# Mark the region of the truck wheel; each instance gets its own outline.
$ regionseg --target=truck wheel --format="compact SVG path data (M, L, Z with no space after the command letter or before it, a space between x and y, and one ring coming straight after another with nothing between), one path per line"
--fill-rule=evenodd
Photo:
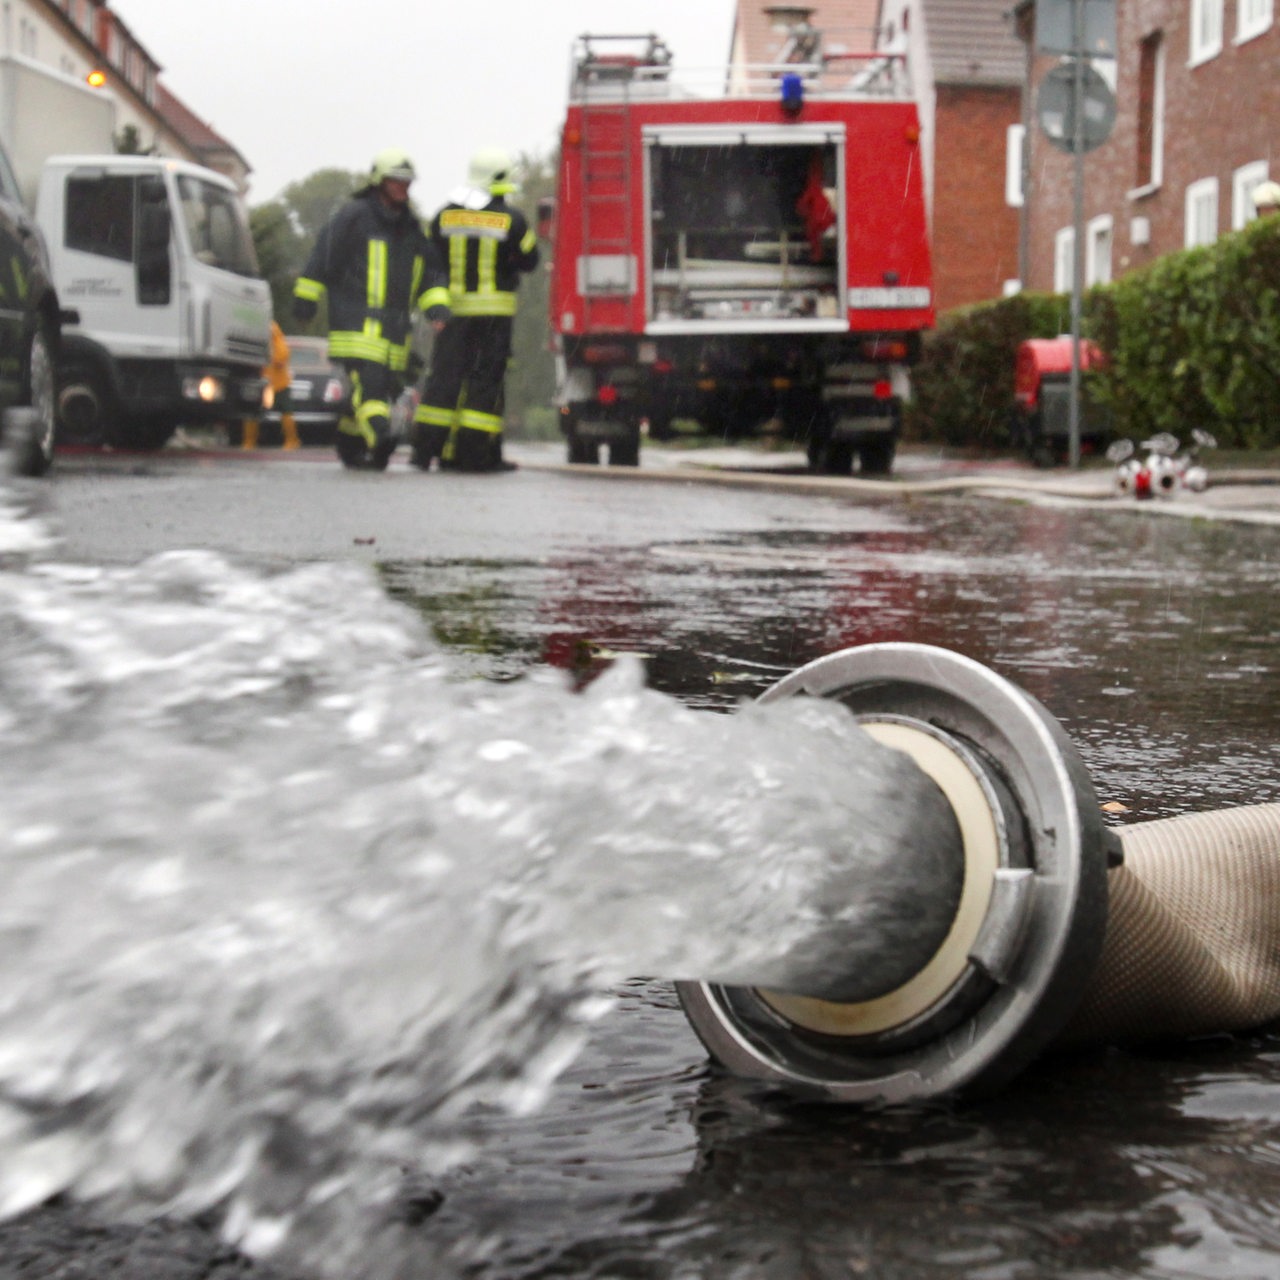
M619 466L636 467L639 463L641 441L639 424L629 424L626 440L610 444L610 465Z
M598 442L590 440L584 440L574 432L567 436L567 459L570 464L579 465L594 465L599 463L599 447Z
M895 441L891 438L867 442L860 446L859 451L860 468L861 474L868 476L888 476L892 469L896 448Z
M88 446L119 445L120 413L104 375L92 369L73 367L63 367L57 404L58 438L61 442Z
M849 442L811 439L808 450L810 470L831 475L847 475L851 473L853 457L853 446Z

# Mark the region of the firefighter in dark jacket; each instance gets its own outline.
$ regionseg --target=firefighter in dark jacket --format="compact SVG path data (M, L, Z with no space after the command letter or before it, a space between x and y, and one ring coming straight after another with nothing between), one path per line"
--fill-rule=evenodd
M374 160L368 184L347 201L323 228L294 290L294 314L304 320L314 318L321 300L328 296L329 354L345 368L350 384L350 411L338 424L336 451L346 467L384 470L397 444L391 430L391 408L406 383L412 340L412 316L416 309L438 324L447 317L448 294L444 265L409 202L409 187L415 177L412 163L404 151L383 150Z
M501 149L487 148L476 153L469 166L467 185L454 190L430 224L430 234L448 268L450 318L435 338L431 369L415 419L412 462L425 470L438 457L442 466L471 471L504 470L502 455L503 393L521 274L536 268L539 258L536 235L520 211L508 205L504 196L514 191L509 157Z

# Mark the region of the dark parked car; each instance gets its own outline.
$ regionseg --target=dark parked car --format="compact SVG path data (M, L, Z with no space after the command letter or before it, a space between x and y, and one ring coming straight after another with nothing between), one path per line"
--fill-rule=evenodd
M348 388L343 371L329 360L327 339L318 337L289 336L292 406L303 444L333 444L338 420L345 408L348 398ZM280 413L274 408L263 413L262 438L264 443L279 443Z
M25 207L7 154L0 148L0 259L0 339L0 412L3 416L3 436L11 469L22 475L42 475L52 463L56 422L56 366L61 330L61 312L51 279L46 246L34 220Z

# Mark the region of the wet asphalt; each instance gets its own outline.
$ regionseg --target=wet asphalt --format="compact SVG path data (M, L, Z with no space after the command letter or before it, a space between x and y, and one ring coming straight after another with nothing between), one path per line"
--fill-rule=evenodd
M60 559L119 565L177 547L199 547L270 565L353 557L375 561L421 556L427 542L434 558L552 554L568 540L604 545L631 540L646 526L678 529L708 524L706 489L716 488L713 523L718 528L755 524L759 504L806 495L825 500L915 501L936 493L973 492L1001 499L1130 511L1137 518L1214 519L1280 525L1280 473L1240 468L1210 470L1210 486L1202 493L1183 492L1143 501L1118 492L1110 469L1043 472L1013 461L975 463L924 450L905 450L891 480L809 476L799 456L738 450L648 450L640 469L564 467L558 447L512 445L507 450L521 470L496 476L421 475L399 455L386 475L343 474L328 450L236 452L174 446L156 455L62 454L51 477L31 489L61 537ZM58 1200L0 1226L0 1280L221 1280L251 1276L274 1280L288 1274L251 1261L219 1242L210 1223L159 1222L132 1224Z

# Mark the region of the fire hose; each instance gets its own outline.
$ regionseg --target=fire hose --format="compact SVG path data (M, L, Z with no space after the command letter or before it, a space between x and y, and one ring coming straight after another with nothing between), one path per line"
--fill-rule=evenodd
M814 1097L851 1103L901 1103L953 1093L979 1094L1005 1083L1048 1047L1247 1030L1280 1017L1280 804L1265 804L1108 828L1084 764L1059 724L1036 699L975 661L938 647L889 643L846 650L809 663L767 690L761 701L805 695L839 700L877 742L906 754L940 792L955 822L929 822L927 839L905 839L893 874L860 891L876 896L885 916L916 916L930 923L905 964L886 965L882 930L831 930L815 939L784 987L703 980L676 983L687 1018L712 1057L729 1071ZM948 873L938 875L939 845Z

